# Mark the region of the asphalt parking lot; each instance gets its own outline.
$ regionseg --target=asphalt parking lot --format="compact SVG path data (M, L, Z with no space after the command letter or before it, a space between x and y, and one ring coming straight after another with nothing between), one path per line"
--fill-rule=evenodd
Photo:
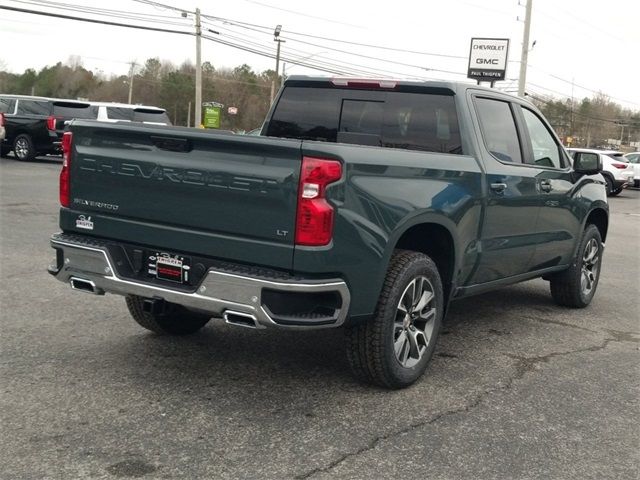
M0 353L2 386L0 453L1 479L147 478L174 479L304 478L555 479L637 479L640 475L640 261L640 190L629 190L610 200L611 223L598 294L586 310L566 310L553 305L546 282L537 280L458 302L453 307L428 372L412 389L391 392L362 385L351 377L344 357L341 331L296 333L247 330L212 321L201 333L186 338L160 338L141 329L130 319L121 297L83 295L52 279L45 270L53 255L47 239L57 228L59 158L23 164L12 159L0 159L1 317Z

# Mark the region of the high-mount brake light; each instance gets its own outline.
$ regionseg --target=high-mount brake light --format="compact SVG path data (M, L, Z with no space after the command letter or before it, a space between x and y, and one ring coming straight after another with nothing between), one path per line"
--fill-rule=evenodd
M303 157L298 196L298 207L296 221L295 241L296 245L313 246L323 246L330 243L333 235L334 215L334 208L326 201L325 192L328 185L337 181L342 177L342 165L339 161L312 157Z
M69 207L71 203L70 200L70 178L71 156L72 145L73 139L72 132L64 132L62 140L62 154L63 158L62 169L60 173L59 184L59 197L61 206L65 207Z
M397 82L392 80L384 80L362 79L335 78L331 80L331 81L334 86L353 88L393 89L397 87Z

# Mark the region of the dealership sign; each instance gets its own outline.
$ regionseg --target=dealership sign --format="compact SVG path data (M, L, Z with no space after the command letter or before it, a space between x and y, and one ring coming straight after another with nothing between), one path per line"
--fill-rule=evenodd
M469 58L468 77L480 81L489 81L504 80L506 72L508 53L509 39L476 38L472 38Z

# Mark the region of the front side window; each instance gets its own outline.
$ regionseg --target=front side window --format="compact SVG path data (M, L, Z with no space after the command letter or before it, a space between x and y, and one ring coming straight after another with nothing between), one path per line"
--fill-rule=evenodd
M523 108L522 111L533 149L533 156L532 160L535 165L544 167L563 168L560 156L560 148L553 137L540 118L530 110Z
M508 102L485 98L476 98L475 103L486 147L493 156L502 162L517 163L522 163L522 155L514 117L510 106Z

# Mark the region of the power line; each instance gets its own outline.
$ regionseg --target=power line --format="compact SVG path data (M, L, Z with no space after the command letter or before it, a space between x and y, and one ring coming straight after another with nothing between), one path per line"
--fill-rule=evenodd
M138 12L115 10L66 3L62 3L46 0L11 0L16 3L27 4L39 6L47 8L68 10L71 11L99 15L106 15L115 17L139 20L143 20L161 23L174 24L181 19L174 16L151 14L143 12ZM155 17L150 20L149 17Z
M358 28L365 28L358 25L351 24L344 22L333 20L327 18L303 13L292 10L265 4L261 2L253 0L243 0L252 4L285 12L305 17L323 21L331 23L353 27Z
M77 17L66 15L21 8L0 5L0 9L30 14L79 21L114 26L159 32L179 34L193 36L194 34L190 32L153 27L138 25L127 24L118 22L114 22L102 20Z
M576 110L571 110L572 114L575 115L594 120L611 123L615 124L619 124L621 120L608 119L599 117L594 117L594 116L575 111ZM531 94L531 91L526 91L526 95L544 104L548 105L552 105L552 101L546 100L540 97ZM532 93L538 93L537 91Z
M316 59L315 64L322 64L340 68L350 70L358 74L373 74L386 77L391 77L391 75L410 76L422 80L431 79L426 77L391 71L387 69L383 70L376 68L350 62L349 63L336 60L329 62L323 61L319 63ZM223 38L230 38L238 42L254 46L255 48L264 49L264 43L252 42L245 39L226 33ZM302 56L308 56L309 52L300 50L293 48L287 48L287 52L297 52ZM216 26L220 31L238 33L224 27ZM403 64L396 62L390 62L422 69L427 70L427 68L413 65ZM390 63L386 61L388 60L370 57L385 63ZM287 61L299 64L298 61L293 60L289 57ZM353 67L359 67L359 70L353 69ZM325 46L319 46L321 49ZM339 65L341 63L344 65Z

